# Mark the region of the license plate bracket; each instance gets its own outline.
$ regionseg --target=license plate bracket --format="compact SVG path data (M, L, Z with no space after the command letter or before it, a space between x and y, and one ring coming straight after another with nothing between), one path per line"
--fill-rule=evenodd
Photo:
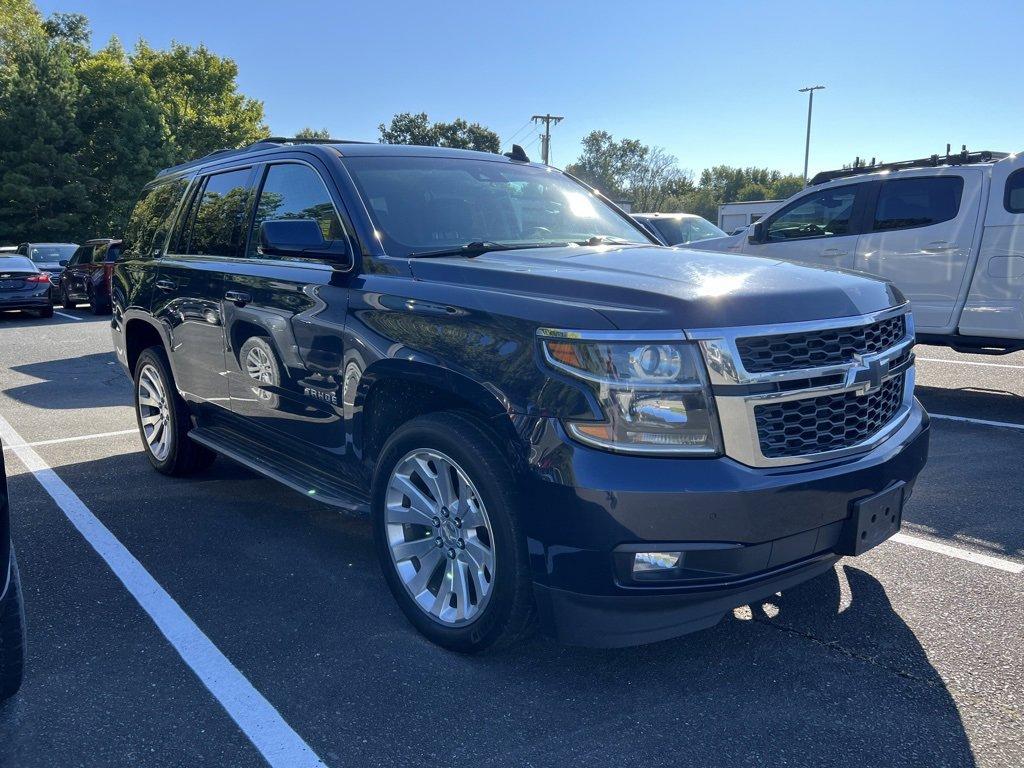
M853 556L860 555L885 541L900 530L906 483L901 481L878 493L851 503L851 514L847 521L840 538L839 554Z

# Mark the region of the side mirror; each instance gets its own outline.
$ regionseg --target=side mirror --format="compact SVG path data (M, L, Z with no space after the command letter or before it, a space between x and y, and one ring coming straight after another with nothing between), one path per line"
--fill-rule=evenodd
M68 265L69 261L68 259L63 259L58 262L61 267L65 267Z
M752 225L748 231L748 242L752 244L758 244L764 242L766 237L766 227L764 221L757 221Z
M349 259L348 243L344 240L325 240L319 224L314 219L278 219L261 222L259 234L260 251L265 255L286 257L323 259L347 263Z

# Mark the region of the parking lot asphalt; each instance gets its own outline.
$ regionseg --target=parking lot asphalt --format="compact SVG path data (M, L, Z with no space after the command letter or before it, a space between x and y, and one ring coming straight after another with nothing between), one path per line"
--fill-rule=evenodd
M223 459L202 477L176 481L153 472L141 451L130 403L130 387L111 351L109 320L73 310L49 320L0 315L0 416L136 560L278 715L284 728L328 766L788 765L1015 766L1024 765L1024 473L1024 353L989 358L918 346L918 395L933 414L932 457L905 512L904 540L892 541L762 605L742 607L713 629L636 649L596 650L560 646L542 636L506 653L467 658L434 648L406 623L379 576L367 519L340 514ZM58 505L15 449L6 450L15 543L24 581L29 629L29 673L20 695L0 708L0 766L217 766L288 765L287 758L266 758L210 687L220 684L194 669L66 515L67 497Z

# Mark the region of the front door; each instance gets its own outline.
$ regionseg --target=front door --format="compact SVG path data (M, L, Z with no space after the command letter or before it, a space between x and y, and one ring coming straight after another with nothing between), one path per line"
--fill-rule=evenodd
M345 452L346 442L342 410L342 334L347 303L349 273L328 260L264 255L258 243L262 222L274 220L315 220L327 241L348 239L336 206L321 170L305 162L280 162L265 167L245 253L226 268L224 311L227 335L227 367L232 410L250 426L274 431L284 436L340 455Z
M930 332L950 332L954 324L954 309L966 293L973 264L973 248L983 187L983 172L976 168L932 172L926 176L906 176L881 182L873 209L867 216L868 225L858 244L854 268L892 281L911 301L917 329Z
M767 218L764 227L764 239L757 243L743 242L742 253L827 267L852 268L858 239L857 227L858 215L863 202L864 184L851 184L812 191L798 198Z
M171 364L178 388L186 399L198 405L201 413L209 413L210 408L228 408L228 392L224 354L225 343L221 305L224 292L224 262L238 254L253 168L243 168L212 174L199 180L197 190L172 239L168 253L161 259L155 286L153 314L166 325L171 338L170 351Z

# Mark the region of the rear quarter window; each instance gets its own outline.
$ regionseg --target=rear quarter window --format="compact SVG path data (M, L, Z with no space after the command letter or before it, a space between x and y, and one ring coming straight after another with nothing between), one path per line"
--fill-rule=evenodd
M146 190L134 208L124 235L122 252L127 256L139 256L148 257L161 255L176 209L188 186L188 179L178 178L157 185Z
M887 231L928 226L955 219L958 213L964 185L963 177L958 176L940 176L890 180L882 183L876 206L873 227L873 231Z
M1007 211L1011 213L1024 213L1024 168L1011 173L1007 180L1004 198L1004 206Z

